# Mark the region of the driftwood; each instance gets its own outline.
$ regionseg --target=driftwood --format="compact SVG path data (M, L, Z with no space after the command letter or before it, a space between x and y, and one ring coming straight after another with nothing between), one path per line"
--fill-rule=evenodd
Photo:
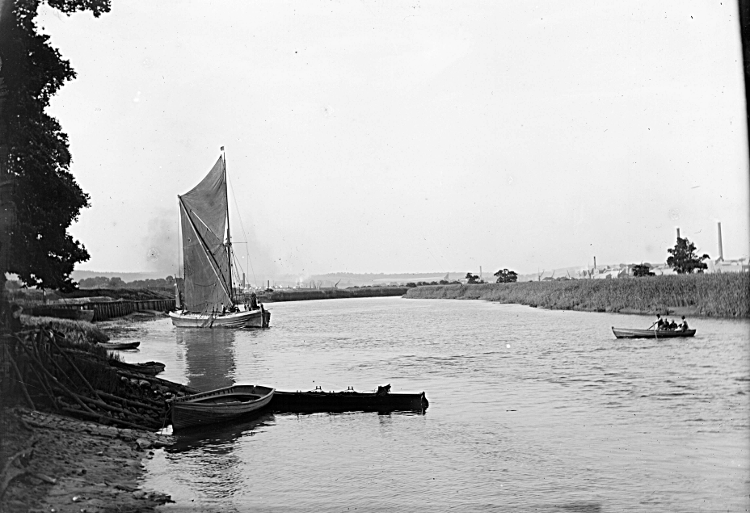
M143 416L137 413L122 409L116 406L113 406L99 400L90 398L76 394L82 401L87 402L94 405L107 410L119 413L125 415L130 416L145 422L153 424L158 425L158 423L151 419Z
M118 374L130 378L142 380L146 380L154 384L161 385L173 390L178 390L187 394L193 394L198 393L198 390L176 383L175 383L152 376L137 374L118 368L117 370Z
M27 349L24 343L19 344L26 353L41 369L53 382L53 389L55 386L60 389L67 395L72 398L83 408L90 413L95 414L95 412L79 399L77 395L73 393L51 374L41 362L36 357L31 350Z
M62 351L55 340L54 336L50 337L51 342L58 351L66 360L78 375L84 383L93 394L98 396L97 391L89 382L84 376L69 356Z
M146 399L160 406L157 406L134 400L121 397L104 392L100 390L97 390L98 394L100 397L121 402L128 405L142 408L151 410L157 412L162 413L166 406L167 405L148 399Z
M85 352L73 351L62 347L55 339L55 332L41 329L36 332L25 333L25 340L18 338L20 349L16 354L26 356L21 360L10 355L9 360L17 376L26 401L32 409L36 409L28 387L33 384L48 397L54 407L63 412L97 421L136 429L153 430L162 427L161 417L165 417L168 410L165 402L145 397L138 397L139 393L135 391L132 399L109 393L94 387L77 365L75 359L85 357L88 361L97 362L108 368L108 361ZM188 387L157 378L132 373L113 368L118 376L146 381L150 384L149 391L162 393L169 389L172 393L189 391ZM28 384L24 382L23 374L18 365L31 368L23 371L34 381ZM130 384L125 387L121 384L119 391L127 395L131 394ZM71 399L74 403L62 401L63 397ZM61 356L68 365L60 361Z

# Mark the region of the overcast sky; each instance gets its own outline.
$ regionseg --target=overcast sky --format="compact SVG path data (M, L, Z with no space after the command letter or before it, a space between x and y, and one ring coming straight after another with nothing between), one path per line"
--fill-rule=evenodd
M609 2L593 1L531 2L215 1L127 1L113 1L112 11L97 20L87 13L68 16L45 10L38 22L79 75L54 98L50 111L70 137L74 175L93 203L70 230L89 250L92 259L78 269L177 273L178 196L196 186L226 147L233 235L240 262L259 278L271 273L402 272L494 271L505 266L521 273L597 263L665 262L677 228L703 251L718 257L716 221L721 221L726 259L749 256L747 133L737 6L735 1Z

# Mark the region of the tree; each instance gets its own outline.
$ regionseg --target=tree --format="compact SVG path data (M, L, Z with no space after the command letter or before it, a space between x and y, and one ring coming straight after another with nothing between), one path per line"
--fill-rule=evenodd
M7 234L0 249L2 266L0 282L4 282L4 272L15 273L25 285L66 290L76 287L70 276L76 263L88 260L89 255L84 246L66 232L78 217L80 210L89 206L89 196L81 190L69 169L71 162L67 135L63 132L59 123L45 112L53 95L68 81L75 77L74 70L49 43L49 36L38 33L35 19L40 0L0 0L0 56L2 63L0 70L0 177L3 211L1 230ZM89 10L96 17L110 9L109 0L47 0L48 4L66 14Z
M638 264L633 266L633 276L636 277L654 276L655 274L650 271L650 266L645 264Z
M708 266L702 261L710 258L708 254L704 254L700 257L695 254L696 250L696 246L686 238L682 238L678 237L675 247L667 249L670 255L667 260L667 264L679 274L691 274L694 270L701 274Z
M466 274L467 283L472 284L474 284L479 283L479 277L478 275L474 275L469 272L469 273Z
M496 283L512 283L517 282L518 277L516 272L511 271L506 268L498 271L493 275L497 277Z

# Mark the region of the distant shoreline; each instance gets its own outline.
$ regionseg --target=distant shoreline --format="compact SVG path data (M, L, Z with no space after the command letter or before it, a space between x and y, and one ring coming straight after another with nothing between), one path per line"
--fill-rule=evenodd
M258 296L259 300L264 303L311 300L353 298L374 297L403 296L410 289L406 287L385 286L383 287L369 287L338 289L282 289L271 292L266 292Z
M549 309L609 312L628 314L657 314L733 318L750 318L750 273L727 273L663 276L640 278L596 280L571 280L490 284L423 286L409 289L404 297L415 299L475 299L506 303L512 303Z

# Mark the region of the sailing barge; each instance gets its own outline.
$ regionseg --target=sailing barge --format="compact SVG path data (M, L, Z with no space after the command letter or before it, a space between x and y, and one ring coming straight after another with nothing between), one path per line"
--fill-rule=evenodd
M233 250L229 220L225 155L221 154L213 167L200 183L187 193L178 197L182 237L182 251L184 262L184 304L180 304L179 290L176 297L177 310L168 314L174 326L194 328L261 328L269 326L270 312L260 305L236 301L232 279Z

